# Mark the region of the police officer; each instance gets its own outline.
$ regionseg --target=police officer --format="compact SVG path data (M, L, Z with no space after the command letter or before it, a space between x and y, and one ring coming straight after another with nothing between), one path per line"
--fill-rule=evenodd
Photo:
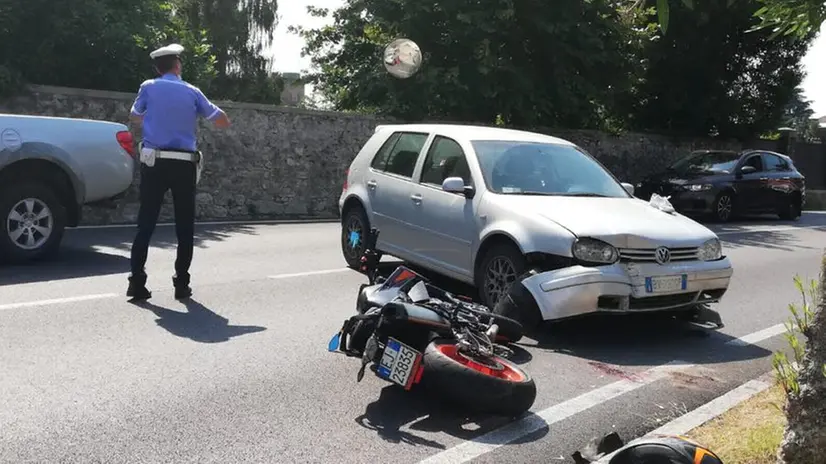
M151 298L151 293L146 287L147 276L144 268L147 260L149 244L157 222L164 196L168 189L172 192L177 240L177 254L173 282L176 300L191 296L189 269L193 254L196 185L203 165L202 154L196 149L196 129L198 115L223 128L230 125L227 115L204 95L200 89L181 79L182 63L180 56L184 49L181 45L172 44L153 51L150 56L160 77L142 82L131 110L132 121L143 125L143 137L140 153L141 166L140 205L138 216L138 230L131 249L131 270L127 295L136 301Z

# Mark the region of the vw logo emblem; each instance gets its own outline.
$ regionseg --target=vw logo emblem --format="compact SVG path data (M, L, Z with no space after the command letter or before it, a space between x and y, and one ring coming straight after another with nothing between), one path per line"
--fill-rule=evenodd
M655 251L655 259L657 263L662 264L668 263L670 260L670 252L668 248L662 247L658 247Z

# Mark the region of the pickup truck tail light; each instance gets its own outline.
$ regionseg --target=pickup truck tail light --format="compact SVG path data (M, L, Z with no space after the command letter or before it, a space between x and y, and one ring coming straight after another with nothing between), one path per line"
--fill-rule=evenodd
M136 156L136 152L134 144L134 139L130 131L119 131L116 135L117 140L120 145L128 154L134 158Z
M346 192L348 187L349 167L345 172L345 177L342 189L342 193Z

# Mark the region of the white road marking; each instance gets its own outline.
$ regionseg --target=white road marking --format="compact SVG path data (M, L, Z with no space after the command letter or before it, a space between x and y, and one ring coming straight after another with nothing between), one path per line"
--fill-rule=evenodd
M734 346L744 346L758 343L763 340L779 335L787 331L785 324L781 323L754 333L749 334L739 338L728 341L725 345Z
M353 271L349 268L339 268L335 269L312 271L298 273L286 274L281 274L268 276L268 278L273 279L282 279L298 277L320 275L346 272L347 271Z
M690 368L695 365L677 361L654 367L629 379L625 379L606 385L527 416L517 421L438 453L419 462L423 464L464 463L537 431L620 396L665 378L672 372ZM754 344L778 334L778 327L785 328L781 323L767 329L743 336L735 340L743 340L747 343ZM727 345L736 346L741 345L733 340Z
M754 379L738 387L686 414L677 418L643 436L650 437L656 435L684 435L688 432L723 414L729 410L772 386L772 382L761 379ZM617 452L613 452L597 460L593 464L607 464Z
M114 293L107 293L105 294L96 294L34 301L4 304L0 305L0 310L14 309L43 306L77 302L104 299L119 297L125 295ZM345 272L352 270L348 268L333 269L284 274L280 274L268 276L269 279L285 279L319 275Z
M826 225L808 225L804 226L794 226L784 227L762 228L722 231L717 232L712 229L712 232L718 235L730 235L743 234L767 232L776 232L791 231L803 229L811 229L826 228Z
M288 225L293 224L298 225L324 223L340 223L340 219L333 218L329 219L317 219L295 220L259 220L237 221L214 221L196 222L195 226L209 226L232 225L276 225L281 224ZM134 228L138 225L131 223L128 224L92 225L78 226L70 229L87 230L104 229ZM158 223L155 227L161 227L174 226L174 222L166 222L162 223Z
M15 303L0 305L0 310L16 309L21 308L42 306L67 303L105 299L116 297L119 294L111 293L104 294L97 294L62 298Z

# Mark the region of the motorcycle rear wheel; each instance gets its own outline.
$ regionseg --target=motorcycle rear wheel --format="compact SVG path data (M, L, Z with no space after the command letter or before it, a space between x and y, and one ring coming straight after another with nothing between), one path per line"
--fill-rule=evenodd
M423 358L424 371L421 382L427 389L449 401L473 412L515 417L519 416L531 408L535 400L537 392L535 383L531 376L513 363L496 356L483 360L473 359L459 352L456 340L436 339L426 346Z

